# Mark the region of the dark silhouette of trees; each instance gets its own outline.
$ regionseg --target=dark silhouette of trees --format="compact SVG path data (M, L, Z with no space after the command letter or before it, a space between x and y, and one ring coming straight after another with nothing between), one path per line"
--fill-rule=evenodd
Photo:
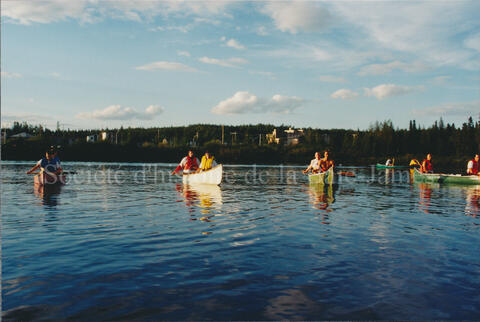
M290 127L286 125L276 126L267 124L224 126L224 144L222 144L222 125L200 124L178 127L134 128L124 128L105 130L60 130L52 131L39 125L15 122L12 127L6 130L8 139L2 147L2 160L31 160L38 159L47 146L54 145L61 146L62 160L91 161L145 162L177 162L191 147L199 154L207 150L214 154L219 162L230 163L281 164L286 163L306 164L313 156L314 152L329 149L338 163L354 165L363 165L382 162L387 158L395 157L397 163L408 163L410 158L423 159L426 153L432 153L437 162L461 166L476 153L480 151L480 119L476 121L471 117L459 127L445 122L441 118L428 128L419 127L415 120L410 121L408 129L396 129L391 120L373 123L367 130L324 129L304 128L304 135L296 145L267 144L266 135L276 129L280 134ZM103 131L109 132L109 137L105 142L87 143L86 136L99 133ZM26 131L34 137L23 139L15 139L10 136Z

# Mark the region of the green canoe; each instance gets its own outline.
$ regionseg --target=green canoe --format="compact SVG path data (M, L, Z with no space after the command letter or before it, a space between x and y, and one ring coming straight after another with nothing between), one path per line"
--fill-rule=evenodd
M308 176L310 185L311 184L332 184L333 182L334 174L333 167L331 168L325 172L320 173L316 174L311 174Z
M382 164L376 164L375 168L376 167L378 169L405 169L412 168L409 166L402 166L398 165L400 166L392 165L394 166L389 166Z
M416 182L427 182L436 183L440 182L441 178L441 175L439 174L427 173L421 173L419 170L415 169L413 175L413 180Z
M472 185L480 185L480 177L475 175L471 175L463 176L459 174L440 174L422 173L415 169L414 171L413 178L415 182L431 182L449 184Z
M442 174L441 177L441 183L449 184L474 185L480 185L480 176L476 175L467 175L463 176L459 174Z

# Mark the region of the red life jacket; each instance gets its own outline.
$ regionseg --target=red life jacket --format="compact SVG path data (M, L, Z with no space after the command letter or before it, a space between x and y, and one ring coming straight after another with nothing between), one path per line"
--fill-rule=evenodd
M184 170L188 170L192 169L194 170L198 168L198 165L196 157L191 157L187 156L187 162L184 168Z
M476 159L472 159L471 162L473 162L472 174L476 175L477 174L479 173L479 163L474 160Z
M422 166L424 163L424 171L429 172L433 172L433 167L431 161L430 161L426 159L422 162Z

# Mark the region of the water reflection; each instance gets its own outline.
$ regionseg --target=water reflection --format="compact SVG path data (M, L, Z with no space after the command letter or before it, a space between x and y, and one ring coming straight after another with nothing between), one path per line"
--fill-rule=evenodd
M426 213L430 213L430 207L432 191L432 184L430 183L420 183L418 184L419 194L419 209L424 212Z
M385 169L385 184L389 184L393 183L394 173L395 175L395 170L393 169Z
M186 206L189 210L191 222L198 219L195 213L199 210L201 215L199 220L203 222L212 222L215 215L214 210L219 208L222 204L222 195L220 187L216 185L204 185L200 184L194 185L189 185L177 184L176 189L182 196ZM211 232L203 232L202 234L206 235L211 234Z
M339 187L335 185L309 185L309 191L308 189L309 196L309 200L311 204L313 209L323 210L321 223L325 224L329 224L329 213L333 210L328 207L335 202L335 191L334 187Z
M329 205L335 202L333 185L309 185L309 192L310 202L315 209L320 209L324 210L328 208Z
M58 184L53 184L55 185L34 185L34 193L37 198L41 200L42 204L47 207L54 208L58 205L59 197L60 194L62 189L62 185Z
M466 201L465 214L475 217L476 217L480 216L480 186L474 186L476 187L471 187L467 188L466 193Z

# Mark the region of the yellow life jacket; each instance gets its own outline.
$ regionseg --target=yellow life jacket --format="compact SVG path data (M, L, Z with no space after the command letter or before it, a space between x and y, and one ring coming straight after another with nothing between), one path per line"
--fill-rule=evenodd
M208 159L204 156L203 155L201 162L200 169L205 170L203 171L208 170L212 168L212 165L214 158L212 155L209 159L208 157Z

